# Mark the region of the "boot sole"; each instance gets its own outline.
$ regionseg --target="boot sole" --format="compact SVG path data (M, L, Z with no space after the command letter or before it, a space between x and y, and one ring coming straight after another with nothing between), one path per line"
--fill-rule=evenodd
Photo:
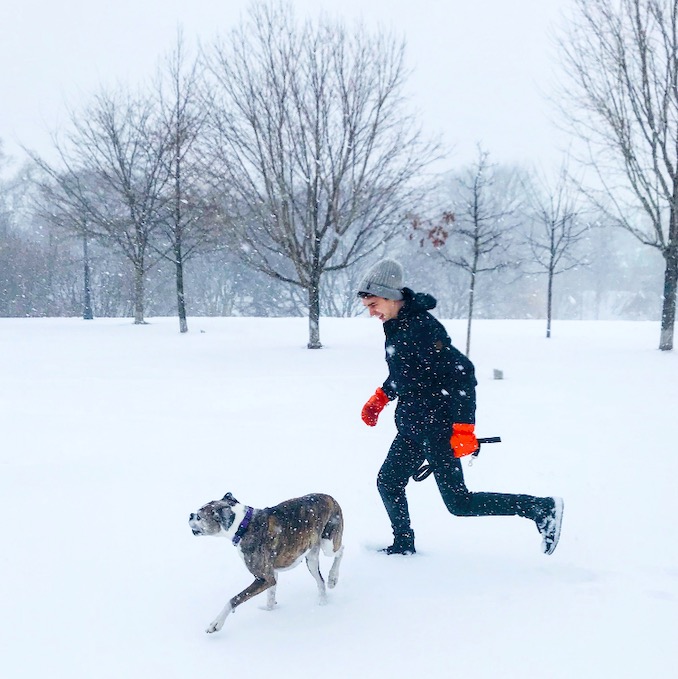
M555 527L554 536L552 542L548 545L544 539L543 546L543 550L546 555L552 554L555 550L559 541L561 529L564 507L563 499L558 497L554 497L555 511Z
M380 553L389 556L395 555L406 556L410 556L416 554L416 549L409 550L397 551L392 551L387 548L382 548L377 551Z

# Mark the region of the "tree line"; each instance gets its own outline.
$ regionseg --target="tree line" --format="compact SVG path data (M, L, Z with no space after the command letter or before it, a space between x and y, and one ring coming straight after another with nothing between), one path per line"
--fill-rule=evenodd
M308 347L319 348L321 315L352 315L360 311L352 292L363 269L383 254L402 257L411 279L432 288L446 317L467 317L466 351L470 350L473 317L546 317L548 338L554 313L560 318L605 315L661 319L660 349L672 349L678 255L675 201L677 103L670 85L676 74L676 0L600 0L593 3L576 0L576 11L561 38L566 69L563 81L569 92L562 112L577 139L598 150L585 159L569 158L552 180L527 169L495 165L488 150L479 145L476 159L465 167L434 174L430 168L443 157L441 146L424 134L402 91L407 77L404 42L387 33L353 29L328 18L298 21L289 4L254 3L240 24L197 54L190 54L181 32L153 79L141 87L121 86L99 90L54 137L53 161L27 148L28 162L0 186L0 316L95 315L132 316L138 325L151 315L176 313L181 333L188 331L188 315L298 315L308 317ZM665 262L663 288L657 255Z

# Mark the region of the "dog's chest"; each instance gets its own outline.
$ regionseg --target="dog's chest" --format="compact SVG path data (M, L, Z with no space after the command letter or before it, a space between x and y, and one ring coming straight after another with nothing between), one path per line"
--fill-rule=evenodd
M234 546L238 555L245 564L247 565L247 561L244 554L240 543Z

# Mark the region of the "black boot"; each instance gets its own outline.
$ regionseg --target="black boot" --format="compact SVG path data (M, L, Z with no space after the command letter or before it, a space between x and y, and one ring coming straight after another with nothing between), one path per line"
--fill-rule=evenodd
M414 545L414 533L410 531L405 533L394 536L394 543L390 546L381 549L380 551L388 555L398 554L401 555L411 555L416 553Z

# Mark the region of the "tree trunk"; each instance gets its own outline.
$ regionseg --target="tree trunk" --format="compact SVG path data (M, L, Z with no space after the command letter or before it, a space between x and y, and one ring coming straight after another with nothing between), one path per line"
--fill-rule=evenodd
M308 291L309 297L309 341L307 347L310 349L317 349L322 348L319 335L320 304L319 285L319 280L313 280Z
M553 280L554 274L552 269L548 272L547 295L547 322L546 339L551 337L552 304L553 290Z
M188 327L187 323L185 299L183 271L183 259L180 245L175 246L176 278L177 305L180 328L180 333L184 333L188 332Z
M471 279L469 291L469 306L467 327L466 346L466 357L470 356L470 352L471 330L473 313L474 303L474 295L476 274L473 271L471 274Z
M673 252L674 248L665 253L666 269L665 267L663 302L661 321L660 343L659 349L663 351L671 351L673 348L673 342L676 308L676 296L678 281L678 253Z
M134 324L144 324L144 273L143 266L138 264L135 266L134 279Z
M83 254L84 270L83 281L84 289L83 320L90 320L94 319L92 305L91 282L87 235L83 236L83 237Z

